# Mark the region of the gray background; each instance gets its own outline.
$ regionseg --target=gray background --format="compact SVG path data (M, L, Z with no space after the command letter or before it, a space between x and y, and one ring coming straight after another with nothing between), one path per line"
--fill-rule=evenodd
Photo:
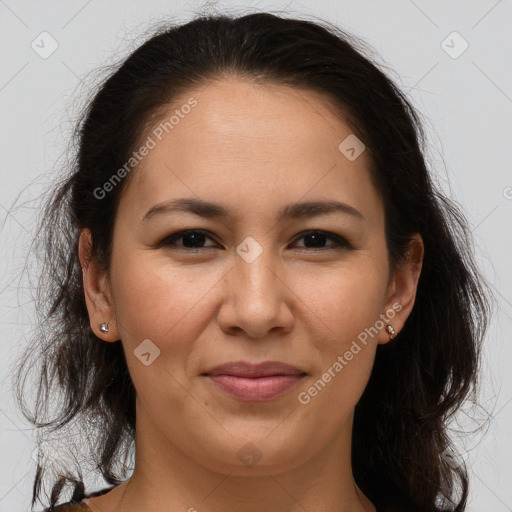
M509 368L512 352L510 339L512 308L512 274L509 267L512 233L509 227L512 211L512 174L510 170L510 144L512 116L512 4L511 0L453 1L398 0L394 1L317 1L313 2L256 2L218 3L219 8L237 12L260 10L285 11L291 15L316 16L332 22L361 37L377 50L379 62L393 69L391 73L425 117L429 143L427 158L442 190L462 205L474 237L477 262L490 282L497 298L494 316L484 344L483 378L478 408L459 413L454 428L472 429L479 421L487 419L484 430L457 441L470 469L472 482L469 511L512 512L512 440L512 378ZM187 21L200 7L200 2L83 0L43 1L0 0L0 109L0 293L0 512L28 511L35 465L31 457L35 435L14 405L11 388L12 365L34 327L29 280L23 271L38 212L40 195L59 168L74 119L95 77L90 72L123 56L144 38L144 30L166 17ZM30 45L39 44L39 53L51 49L51 39L40 34L46 30L59 46L53 54L43 59ZM466 40L470 47L457 57Z

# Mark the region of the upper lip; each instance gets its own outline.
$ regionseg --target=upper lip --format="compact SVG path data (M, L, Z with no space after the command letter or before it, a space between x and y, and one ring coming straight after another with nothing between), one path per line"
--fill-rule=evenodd
M203 373L203 375L229 375L249 378L253 378L269 376L288 375L305 375L306 372L288 364L272 361L267 361L257 364L240 361L235 362L230 362L219 365Z

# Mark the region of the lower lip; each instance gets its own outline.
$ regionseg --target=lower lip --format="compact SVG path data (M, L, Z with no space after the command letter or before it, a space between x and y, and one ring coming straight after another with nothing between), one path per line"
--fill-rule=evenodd
M303 378L303 375L295 374L297 375L278 375L256 378L249 378L230 375L208 375L209 379L221 390L231 396L243 401L256 402L261 402L273 399L285 393L294 387L299 380Z

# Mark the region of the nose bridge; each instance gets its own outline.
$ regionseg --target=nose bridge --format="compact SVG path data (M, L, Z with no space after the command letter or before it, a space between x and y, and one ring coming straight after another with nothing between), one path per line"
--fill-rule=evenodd
M252 237L247 237L236 249L238 257L235 261L235 272L237 277L243 285L239 288L237 285L237 290L247 302L244 306L257 312L258 309L274 307L279 293L279 286L276 282L275 270L277 257L272 251L268 244L260 243Z
M274 253L270 247L256 241L253 237L249 237L237 246L234 267L229 277L230 283L229 290L230 300L226 303L224 312L219 318L223 323L224 328L238 328L243 330L252 337L263 337L269 331L277 327L289 327L291 319L291 314L287 307L286 288L279 277L279 268L278 255Z

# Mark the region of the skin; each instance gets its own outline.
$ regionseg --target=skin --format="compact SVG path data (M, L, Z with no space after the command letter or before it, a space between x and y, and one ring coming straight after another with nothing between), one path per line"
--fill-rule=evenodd
M337 147L352 131L322 95L281 85L256 85L232 76L193 90L173 103L168 117L192 95L199 103L135 168L123 193L115 223L111 266L108 274L90 260L90 233L85 229L80 236L80 257L91 327L104 342L122 341L137 394L136 467L130 479L105 495L87 500L96 512L174 510L267 512L376 511L354 482L350 461L353 411L369 379L377 345L386 343L391 339L383 327L367 343L306 405L299 402L298 394L309 389L350 348L353 341L396 304L402 307L389 322L398 334L413 308L423 255L423 242L418 234L411 239L410 260L390 274L384 234L384 211L381 199L370 181L368 151L350 162ZM261 403L245 403L221 393L202 373L218 364L237 360L286 362L308 373L294 389L277 398ZM205 218L189 213L166 213L142 220L146 212L157 203L186 196L220 203L232 210L232 219ZM290 202L337 199L361 211L364 220L339 212L298 219L276 221L277 212ZM190 239L177 239L174 246L157 247L168 236L184 229L201 229L209 233L190 250ZM317 250L309 237L300 236L306 230L320 230L344 237L353 248L336 247L334 239L326 238ZM264 252L249 264L235 250L248 235L256 239ZM133 352L147 338L160 349L160 356L146 367ZM250 466L237 454L249 441L258 460ZM110 331L103 334L98 327L108 320Z

